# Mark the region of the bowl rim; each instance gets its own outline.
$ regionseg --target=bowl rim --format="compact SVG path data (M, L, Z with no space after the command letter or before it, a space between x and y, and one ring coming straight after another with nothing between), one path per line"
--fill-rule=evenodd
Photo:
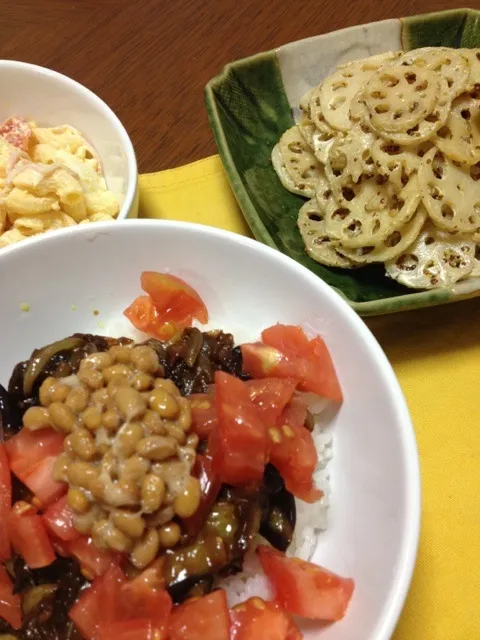
M401 440L404 452L403 465L406 480L405 491L405 504L408 515L399 555L396 571L388 597L384 604L383 615L378 621L373 634L368 640L389 640L394 630L404 605L412 578L417 555L420 531L421 501L421 483L418 451L414 429L404 395L393 369L380 345L368 327L342 296L315 274L285 254L253 239L225 230L201 224L180 221L135 219L119 221L115 226L108 222L99 222L94 224L61 229L54 233L33 237L30 242L14 244L6 247L0 252L0 271L4 263L8 263L9 257L19 252L27 253L36 245L44 242L46 253L53 252L55 243L62 242L72 235L83 236L85 241L93 242L97 236L122 233L124 229L143 229L147 233L155 229L166 229L215 238L223 242L244 245L261 254L267 259L282 263L324 294L329 304L345 316L354 333L366 346L391 392L394 408L397 414Z
M226 63L215 76L208 81L204 88L204 98L209 121L217 147L226 175L244 216L255 237L260 233L259 241L275 248L275 241L263 222L256 213L256 208L244 185L220 120L215 92L215 87L223 82L238 68L259 60L275 58L278 65L278 52L293 45L310 42L320 38L327 40L329 36L355 31L361 36L365 30L390 23L398 23L402 34L404 25L412 20L431 20L437 17L445 17L459 15L480 17L480 10L472 7L461 7L414 14L407 16L389 18L357 24L284 43L273 49L261 51ZM451 289L414 290L410 293L367 301L358 302L350 299L340 289L328 284L360 315L365 317L422 308L456 302L480 295L480 280L461 282Z
M124 126L119 118L110 106L101 98L89 88L68 76L52 69L34 64L16 60L0 59L0 72L4 69L14 70L19 69L25 70L43 76L50 77L70 86L74 90L81 94L87 99L94 103L101 113L112 122L112 124L119 134L123 148L126 154L128 175L127 188L118 214L116 220L120 220L127 217L135 201L137 188L138 176L138 169L136 156L132 141Z

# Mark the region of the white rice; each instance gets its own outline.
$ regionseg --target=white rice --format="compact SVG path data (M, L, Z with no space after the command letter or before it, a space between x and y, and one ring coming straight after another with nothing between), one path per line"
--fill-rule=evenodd
M287 551L287 555L298 557L304 560L310 560L314 552L318 537L328 526L328 510L330 503L330 480L327 466L333 455L333 445L332 436L327 427L329 421L321 419L331 412L325 411L331 403L316 399L308 406L316 418L313 435L318 455L318 465L314 475L315 485L325 493L322 499L314 504L309 504L296 498L296 523L294 535L291 545ZM269 600L274 599L274 592L264 574L254 548L246 554L243 565L242 572L222 580L220 586L226 591L228 604L232 607L254 596ZM263 543L263 539L259 537L257 544Z

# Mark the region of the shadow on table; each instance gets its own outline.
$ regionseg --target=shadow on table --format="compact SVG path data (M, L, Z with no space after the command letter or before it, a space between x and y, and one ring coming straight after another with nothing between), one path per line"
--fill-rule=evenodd
M417 356L428 357L436 356L440 352L446 355L470 349L480 342L480 298L426 309L371 318L366 319L366 323L374 334L391 361L396 363L413 359Z

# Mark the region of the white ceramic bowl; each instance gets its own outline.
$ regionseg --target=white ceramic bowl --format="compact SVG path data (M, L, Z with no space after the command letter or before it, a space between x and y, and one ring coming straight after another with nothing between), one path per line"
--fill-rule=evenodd
M120 197L121 208L117 219L138 216L138 174L135 153L130 139L124 127L113 111L95 93L68 77L46 68L18 61L0 60L0 122L13 115L31 119L41 126L52 126L68 124L78 129L98 153L101 160L107 184L110 190Z
M286 256L255 241L209 227L176 222L136 220L66 229L22 245L12 246L0 253L0 318L2 354L0 361L0 381L5 385L15 363L27 357L34 348L77 332L108 333L119 336L129 327L121 312L140 291L140 273L144 270L169 271L187 280L202 296L211 314L210 326L232 331L239 341L258 338L261 328L279 322L303 325L309 332L322 334L332 354L346 399L330 425L334 436L334 458L330 464L332 489L329 530L319 537L314 560L356 580L356 591L345 620L328 627L310 626L304 637L326 640L387 640L393 631L407 592L415 560L419 530L420 488L417 452L412 426L402 393L387 359L368 329L343 299L316 276ZM27 313L20 309L24 302L31 306Z

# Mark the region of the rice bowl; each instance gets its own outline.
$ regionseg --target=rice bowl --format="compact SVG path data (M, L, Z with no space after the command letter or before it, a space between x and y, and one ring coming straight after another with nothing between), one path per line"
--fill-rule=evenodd
M205 227L176 223L136 221L112 226L98 224L95 229L66 231L29 243L28 247L7 249L0 257L0 266L16 269L17 281L2 283L3 304L0 319L4 332L4 353L0 381L5 384L14 365L35 348L76 332L123 335L121 313L138 290L138 273L143 270L170 271L188 281L203 296L211 315L209 326L231 331L239 341L256 339L261 328L280 322L302 325L310 335L322 334L331 351L345 395L345 403L334 416L328 407L322 416L330 425L316 437L320 456L319 483L331 476L331 504L328 531L318 533L325 528L326 501L308 524L311 515L298 508L298 519L304 538L297 543L297 554L355 578L357 590L345 620L322 631L322 636L332 640L343 640L353 633L374 640L387 639L393 630L409 584L418 540L419 504L418 464L413 433L403 398L388 363L367 329L337 295L299 266L278 253L249 240ZM81 263L83 268L59 274L52 264L42 259L43 251L73 265ZM44 288L37 288L24 267L27 261L35 259ZM231 598L242 589L230 579ZM304 637L316 637L318 631L307 630ZM21 305L27 303L31 311L21 312ZM131 257L127 265L121 257L127 254ZM103 268L108 254L109 271ZM254 305L255 315L246 311ZM334 457L325 468L333 449ZM244 265L239 275L236 265Z

